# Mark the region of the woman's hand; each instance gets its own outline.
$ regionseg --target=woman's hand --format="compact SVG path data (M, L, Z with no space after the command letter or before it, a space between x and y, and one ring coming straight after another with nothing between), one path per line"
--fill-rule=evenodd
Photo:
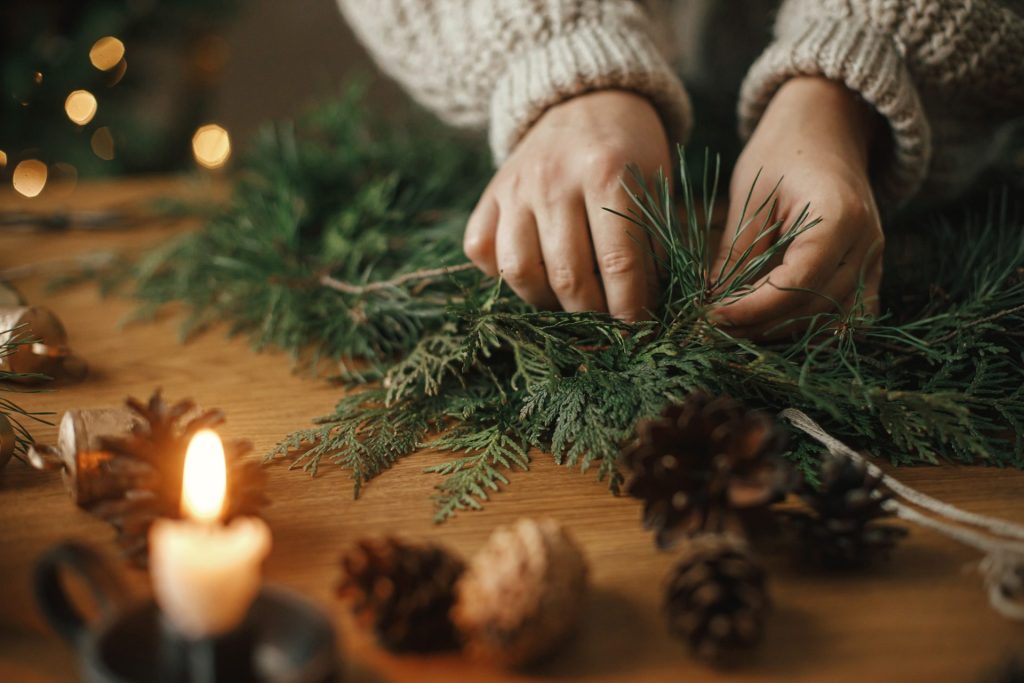
M630 222L604 209L625 212L630 202L620 183L625 166L635 162L647 178L660 168L668 169L669 153L666 133L653 106L643 97L623 91L610 90L581 95L550 109L533 125L487 187L468 223L463 244L467 255L484 273L501 276L522 299L541 308L574 311L606 311L626 321L645 319L656 301L657 273L646 235Z
M745 199L760 170L760 178L749 205L748 214L761 204L781 177L774 218L788 227L807 204L812 218L819 215L823 221L795 238L786 250L781 262L755 284L756 290L716 308L712 315L732 334L755 338L777 338L806 329L815 315L840 309L846 311L856 302L858 289L863 282L863 301L876 312L884 242L879 215L868 177L868 154L878 123L873 112L841 85L819 78L797 78L786 83L776 94L739 159L731 182L729 218L713 272L736 261L753 241L762 221L756 219L732 245ZM780 235L774 234L756 244L750 257L762 253Z

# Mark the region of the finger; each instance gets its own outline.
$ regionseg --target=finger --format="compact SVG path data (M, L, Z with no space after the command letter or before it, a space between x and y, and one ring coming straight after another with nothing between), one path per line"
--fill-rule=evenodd
M855 297L861 280L859 266L852 262L838 268L829 282L814 292L790 293L803 295L801 299L790 309L778 317L750 325L730 327L725 328L731 335L748 338L770 340L781 339L802 333L808 329L821 327L836 314L846 314Z
M782 263L754 284L751 291L715 307L713 315L725 323L738 327L762 325L773 320L778 320L797 307L805 304L829 282L833 279L841 264L847 262L859 264L863 257L855 258L849 252L848 240L821 225L795 239L785 252Z
M503 212L496 236L496 246L498 273L523 300L539 308L546 309L557 308L558 301L548 285L535 220L532 213L523 209Z
M607 311L606 304L599 280L595 270L593 249L582 197L578 195L537 207L540 247L543 256L546 278L552 292L563 309L567 311Z
M596 261L600 273L609 314L630 323L650 318L655 305L658 280L653 251L646 232L625 219L610 212L606 208L624 212L625 195L622 191L587 195L585 202Z
M467 222L463 243L465 255L482 271L492 277L497 275L498 271L496 252L496 235L500 216L500 212L498 204L489 193L484 193Z

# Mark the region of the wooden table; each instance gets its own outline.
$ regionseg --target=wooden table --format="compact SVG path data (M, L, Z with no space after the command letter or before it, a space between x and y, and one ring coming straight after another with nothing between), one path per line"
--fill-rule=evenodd
M836 576L802 572L787 564L774 565L771 584L775 607L766 641L754 661L726 673L695 664L666 632L659 611L660 585L673 556L657 552L639 524L639 507L634 500L613 497L593 476L554 466L545 454L535 454L531 473L521 474L481 512L463 514L443 526L432 525L430 494L435 481L420 470L441 457L422 452L408 458L370 484L359 501L353 499L347 474L327 466L316 480L282 465L270 467L268 519L274 533L274 549L266 565L267 579L299 591L329 610L340 629L350 681L501 681L533 678L590 681L928 681L932 683L973 681L1012 650L1024 651L1024 625L1004 620L989 609L978 577L966 569L977 555L930 532L915 529L892 563L863 574ZM456 657L394 657L382 652L352 627L332 595L340 550L362 533L387 532L443 542L466 554L475 551L495 527L523 515L549 515L566 523L590 556L594 588L581 633L551 662L528 674L511 674L464 662ZM75 350L90 362L92 374L81 384L17 398L26 408L58 414L67 409L117 405L128 395L144 397L159 385L169 398L190 397L228 412L225 435L251 437L259 454L312 417L329 412L340 391L315 378L293 375L288 358L278 353L256 354L241 339L227 340L219 329L182 346L176 336L176 316L170 310L156 322L118 328L133 303L124 299L102 300L92 285L47 295L42 276L19 282L30 301L51 307L65 320ZM42 623L29 594L30 569L35 558L57 540L72 537L94 543L113 554L110 529L74 507L55 474L35 472L16 460L0 472L0 682L75 681L75 662L70 651ZM949 466L901 470L900 476L915 487L971 510L1024 522L1024 472ZM0 268L101 249L142 248L186 227L178 225L96 233L0 234ZM195 181L154 180L80 186L66 204L76 208L96 208L168 194L204 194L211 188ZM4 194L0 206L52 211L60 201L26 201ZM40 442L53 442L55 427L42 425L32 428ZM136 573L131 580L140 593L146 590L145 577Z

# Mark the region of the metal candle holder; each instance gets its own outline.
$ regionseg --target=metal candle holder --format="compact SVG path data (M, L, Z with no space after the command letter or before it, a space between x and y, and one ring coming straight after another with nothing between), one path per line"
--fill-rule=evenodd
M335 632L328 618L312 604L289 591L274 587L263 587L242 623L230 633L216 638L190 640L177 633L152 600L134 601L113 566L90 547L72 541L56 545L37 562L33 586L37 603L49 623L77 651L83 680L89 683L267 683L328 683L338 680L338 658ZM93 622L86 621L63 586L60 575L67 570L81 578L99 605L100 614Z

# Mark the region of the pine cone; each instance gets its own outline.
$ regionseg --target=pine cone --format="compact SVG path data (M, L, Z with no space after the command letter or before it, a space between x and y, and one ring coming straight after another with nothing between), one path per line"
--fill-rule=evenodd
M224 414L217 410L196 411L194 402L186 400L169 406L157 390L146 405L130 397L125 403L134 417L129 435L115 437L105 436L98 439L101 452L95 455L102 467L96 468L97 476L105 477L103 498L82 503L83 509L111 524L117 532L117 542L125 556L138 567L145 567L148 560L148 535L150 526L157 517L177 518L181 517L181 496L185 454L192 436L199 430L216 426L224 421ZM248 441L224 442L228 483L224 512L226 522L237 516L259 515L260 509L269 502L264 495L265 472L258 462L241 458L252 449Z
M341 557L343 575L337 590L339 596L348 601L359 622L365 627L372 627L381 643L391 650L423 652L453 649L459 642L449 615L454 599L454 585L464 571L463 561L437 545L415 545L390 538L361 539Z
M872 472L867 463L843 456L828 456L822 463L818 487L804 485L798 494L809 507L810 511L793 511L784 515L798 533L806 558L824 568L837 569L865 566L878 557L887 557L893 548L907 533L906 528L875 523L894 514L885 507L892 496L882 483L882 475L876 471Z
M707 660L715 660L723 655L751 648L762 639L765 614L770 604L765 588L766 574L763 568L753 560L745 543L733 537L716 534L706 534L689 541L671 573L666 587L664 607L671 632L686 642L697 656Z
M507 666L526 665L547 655L570 635L578 623L584 603L588 569L581 551L561 526L553 520L537 521L524 518L511 527L501 527L495 530L486 544L474 557L456 589L457 598L452 617L464 640L467 653L474 658Z
M644 526L655 530L658 547L667 547L678 538L705 532L741 531L768 519L767 506L784 497L793 484L792 470L780 457L785 435L770 417L758 411L745 410L740 403L727 397L714 398L699 392L690 395L682 405L668 406L659 419L643 421L637 425L637 439L624 450L622 459L628 471L627 493L644 501Z

